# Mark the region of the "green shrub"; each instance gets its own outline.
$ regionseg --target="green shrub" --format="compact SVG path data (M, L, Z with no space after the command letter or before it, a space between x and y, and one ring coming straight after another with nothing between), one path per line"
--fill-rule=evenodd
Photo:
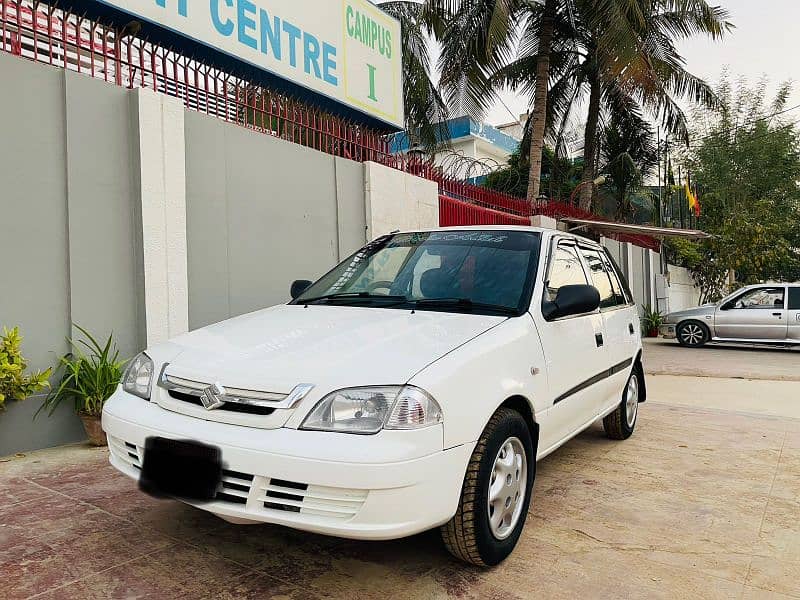
M30 374L26 374L27 362L21 354L20 350L22 338L17 327L10 330L4 327L3 334L0 338L0 410L4 410L5 399L22 400L49 386L48 379L51 373L51 369Z
M642 320L642 326L645 333L646 333L654 329L658 329L663 323L663 314L657 310L653 310L650 305L643 305L644 313Z
M50 416L63 401L72 401L76 414L88 416L100 416L105 402L114 392L121 379L126 361L119 359L119 354L111 334L102 347L84 328L74 325L87 338L77 342L67 339L73 351L60 358L58 372L60 376L59 384L48 395L37 413L46 410Z

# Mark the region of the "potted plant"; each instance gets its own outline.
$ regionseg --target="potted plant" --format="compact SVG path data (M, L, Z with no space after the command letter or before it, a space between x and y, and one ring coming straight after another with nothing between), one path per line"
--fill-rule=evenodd
M650 305L643 305L644 313L642 320L642 324L646 337L652 337L650 338L658 337L659 329L663 322L663 314L657 310L653 310Z
M73 401L75 410L82 421L90 443L96 446L107 446L106 438L101 426L100 419L104 403L113 393L122 378L125 361L119 359L119 352L114 342L112 333L102 347L84 328L74 325L87 338L76 342L68 338L72 351L60 359L58 369L60 377L59 384L48 394L38 412L46 409L50 416L63 401Z
M26 374L27 362L21 353L21 347L22 337L17 326L10 330L4 327L3 334L0 338L0 411L5 410L5 403L6 399L22 400L50 386L48 380L52 369Z

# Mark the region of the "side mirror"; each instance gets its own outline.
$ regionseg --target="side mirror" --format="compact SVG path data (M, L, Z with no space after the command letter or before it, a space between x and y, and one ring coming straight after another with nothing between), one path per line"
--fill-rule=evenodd
M543 313L546 320L551 321L563 317L587 313L595 311L600 305L600 295L598 290L594 286L582 284L583 285L567 285L560 288L554 301L550 302L545 302L543 306Z
M309 280L296 280L291 284L290 291L291 298L294 300L298 298L301 295L311 286L313 282Z

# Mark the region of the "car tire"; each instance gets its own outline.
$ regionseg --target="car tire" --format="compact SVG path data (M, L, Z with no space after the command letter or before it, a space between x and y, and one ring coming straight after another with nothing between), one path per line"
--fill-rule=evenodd
M462 561L479 566L494 566L504 560L514 549L523 530L530 503L536 466L534 442L528 424L517 411L501 407L491 418L477 443L467 467L457 511L453 518L440 528L441 536L449 552ZM495 501L490 501L490 494L495 495ZM521 470L519 459L524 457ZM520 498L512 498L519 491Z
M676 330L676 336L679 344L685 347L690 347L699 348L706 344L710 339L710 332L707 326L701 322L692 320L683 322L679 324Z
M634 368L623 390L621 402L615 410L603 419L603 425L606 436L611 439L618 440L628 439L634 432L638 416L638 406L643 388L643 384L638 367Z

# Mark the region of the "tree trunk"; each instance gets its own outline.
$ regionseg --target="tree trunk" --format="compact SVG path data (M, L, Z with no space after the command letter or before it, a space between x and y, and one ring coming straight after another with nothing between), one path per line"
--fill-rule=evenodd
M547 111L547 101L551 51L556 10L556 0L546 0L539 40L539 53L537 57L535 94L531 117L532 121L530 152L530 168L527 198L532 205L537 201L540 190L542 158Z
M592 206L593 186L592 182L596 177L596 162L599 118L601 98L601 88L598 77L595 73L591 78L589 104L584 143L584 164L582 173L579 206L582 210L591 211Z

